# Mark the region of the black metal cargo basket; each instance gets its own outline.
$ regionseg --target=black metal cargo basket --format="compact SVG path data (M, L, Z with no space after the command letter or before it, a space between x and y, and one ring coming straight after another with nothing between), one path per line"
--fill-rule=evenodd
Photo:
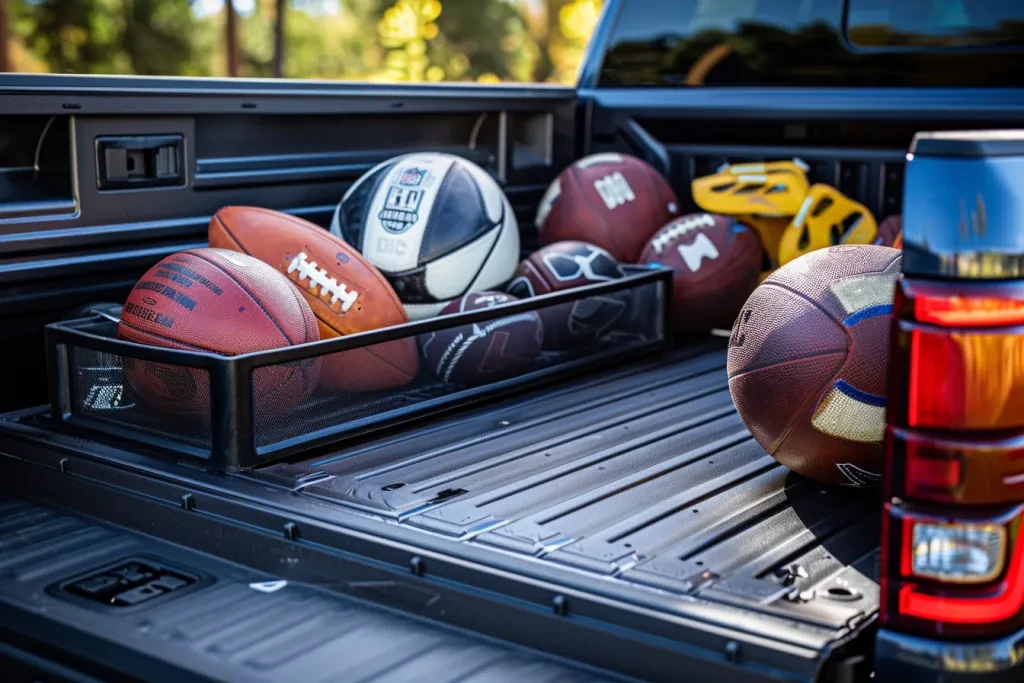
M97 315L51 324L46 329L51 417L60 429L132 446L145 453L193 463L212 470L238 471L437 411L595 367L601 367L664 344L671 293L671 270L628 267L624 278L486 308L308 344L234 356L145 346L117 339L117 320ZM445 342L525 319L564 320L568 315L582 331L574 343L529 354L529 360L513 374L500 374L484 382L451 378L424 351L430 339L444 338ZM400 346L412 350L419 366L407 381L386 388L362 389L360 376L375 381L367 353L386 360ZM353 379L342 388L322 382L326 368L353 368Z

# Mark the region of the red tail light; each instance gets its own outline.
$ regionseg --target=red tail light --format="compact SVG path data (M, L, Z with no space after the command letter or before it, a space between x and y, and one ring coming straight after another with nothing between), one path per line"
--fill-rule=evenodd
M1024 543L1019 541L1024 507L1019 506L995 516L957 514L955 519L915 513L887 503L883 523L883 565L887 570L882 582L882 618L888 626L933 636L964 638L990 635L997 636L1020 626L1024 612ZM916 556L933 552L955 568L958 564L965 569L958 575L922 571L915 561ZM951 530L950 539L945 541L928 538L914 531L921 529ZM893 549L899 549L898 557L893 556Z
M961 638L999 636L1024 625L1024 541L1020 540L1024 497L1024 283L967 283L913 282L905 280L897 287L890 373L887 444L886 508L883 525L882 621L888 627L932 636Z
M941 503L985 506L1024 501L1024 431L993 436L944 434L935 432L916 432L912 430L890 427L888 436L891 461L902 463L898 471L891 471L889 487L904 499Z
M1024 325L1024 301L998 296L1000 287L988 288L997 290L990 296L969 296L953 292L946 296L933 296L924 291L916 297L914 305L914 318L923 323L937 325L944 327L994 327Z

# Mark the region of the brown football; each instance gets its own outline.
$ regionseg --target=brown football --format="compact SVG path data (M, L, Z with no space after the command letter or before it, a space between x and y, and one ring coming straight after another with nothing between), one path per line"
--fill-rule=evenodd
M384 276L354 248L318 226L295 216L263 208L231 206L223 208L214 215L209 226L210 245L248 254L272 266L288 278L301 293L318 320L320 336L324 339L408 323L404 307ZM379 390L403 386L417 376L418 354L414 339L408 338L338 353L324 358L323 385L331 389L353 391Z
M317 325L309 306L279 273L254 258L221 249L192 249L166 257L146 272L131 291L121 311L118 336L128 341L176 349L235 355L320 340ZM205 370L123 358L126 381L143 400L164 412L210 416L210 378ZM301 402L320 379L320 364L314 360L264 368L254 379L254 399L274 404L275 411L282 411Z
M845 245L807 253L774 272L748 299L735 323L730 339L727 364L731 394L740 416L758 443L779 462L799 473L825 483L865 486L879 483L882 471L888 360L894 284L901 270L901 251L876 245Z
M656 232L646 244L638 259L640 264L660 264L673 270L672 324L677 331L683 333L706 332L713 328L730 329L743 304L757 285L764 259L759 238L753 230L732 218L716 214L696 213L675 219Z
M891 246L895 247L897 244L897 239L900 235L902 231L902 218L901 214L895 214L887 217L878 225L878 235L875 243L884 246Z
M533 253L518 266L513 279L505 289L516 298L526 298L622 278L625 274L620 265L607 251L594 245L577 241L566 241L549 245ZM585 297L570 303L556 304L538 310L544 327L543 345L545 349L560 350L587 344L600 337L614 326L620 324L631 308L629 291L620 291L615 293Z
M516 377L531 370L541 350L543 335L543 325L536 311L528 311L474 324L445 328L422 335L422 350L426 362L438 377L447 383L474 386ZM441 312L441 316L489 308L516 301L516 297L502 292L485 291L468 294L448 304Z
M545 245L567 240L585 241L605 249L617 260L624 263L634 263L647 238L678 213L678 200L665 178L647 163L633 156L615 153L601 153L582 158L564 170L549 187L541 201L536 218L540 241Z

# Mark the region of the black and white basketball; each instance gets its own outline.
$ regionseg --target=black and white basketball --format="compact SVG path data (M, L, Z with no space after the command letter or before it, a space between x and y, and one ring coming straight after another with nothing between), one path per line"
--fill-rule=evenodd
M622 278L625 274L618 261L602 248L585 242L575 241L564 241L549 245L533 253L519 265L507 289L514 296L525 298ZM621 291L609 294L597 294L580 298L570 303L538 309L545 326L545 348L556 350L566 349L585 344L606 335L623 322L630 309L630 297L628 292Z
M422 350L428 366L432 369L438 378L449 384L464 385L478 385L515 377L531 370L541 349L544 334L542 323L536 312L530 311L467 325L444 329L423 335ZM514 296L501 292L485 291L468 294L450 303L442 310L441 316L493 307L518 300Z
M335 211L331 231L355 247L385 275L397 293L412 320L430 317L464 294L501 286L511 278L519 257L518 226L510 205L498 184L476 164L456 156L442 153L416 153L396 157L371 169L348 190Z

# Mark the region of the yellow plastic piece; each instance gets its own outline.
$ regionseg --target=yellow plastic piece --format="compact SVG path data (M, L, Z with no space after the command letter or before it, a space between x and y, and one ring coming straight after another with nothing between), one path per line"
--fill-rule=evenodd
M778 259L778 250L781 238L790 221L788 217L765 217L753 215L737 216L738 221L754 229L759 235L762 246L768 256L771 268L777 268L779 264Z
M816 184L811 186L801 207L783 233L779 243L778 256L779 265L783 265L811 251L841 244L872 244L877 236L877 224L875 218L865 206L848 198L833 187L823 184Z
M807 165L799 159L780 161L727 165L720 168L715 174L695 179L692 184L692 193L695 203L705 211L732 216L753 215L764 217L791 217L796 214L808 192L809 186L806 174Z

